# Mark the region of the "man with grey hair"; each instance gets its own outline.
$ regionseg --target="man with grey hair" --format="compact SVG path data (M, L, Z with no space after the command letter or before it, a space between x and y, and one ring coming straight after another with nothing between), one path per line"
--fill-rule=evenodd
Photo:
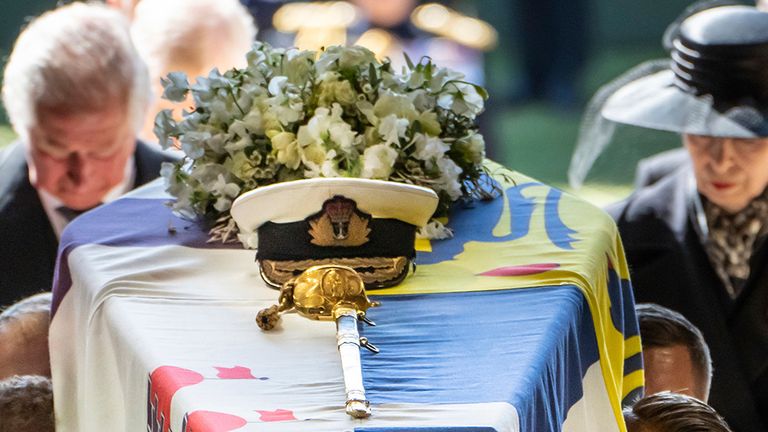
M79 213L91 209L157 177L161 163L170 158L135 139L144 119L149 91L147 71L131 43L128 20L120 13L104 5L75 3L47 12L32 22L18 37L5 69L2 97L10 120L20 139L0 153L0 242L3 246L0 256L0 305L51 287L59 235L68 222Z
M185 72L192 83L198 76L207 76L214 67L223 72L234 67L246 67L246 54L251 48L257 31L252 16L239 0L143 0L136 5L132 26L132 37L137 50L147 64L154 96L140 138L150 141L156 141L153 132L155 114L164 109L175 109L175 115L180 116L181 110L193 104L190 96L186 102L176 103L158 98L164 92L159 80L171 72Z

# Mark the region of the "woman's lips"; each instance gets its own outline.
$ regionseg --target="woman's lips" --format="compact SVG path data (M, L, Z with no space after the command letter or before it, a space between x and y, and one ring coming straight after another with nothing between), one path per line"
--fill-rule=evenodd
M714 188L718 190L725 190L733 187L734 185L733 183L723 182L718 182L716 181L711 183Z

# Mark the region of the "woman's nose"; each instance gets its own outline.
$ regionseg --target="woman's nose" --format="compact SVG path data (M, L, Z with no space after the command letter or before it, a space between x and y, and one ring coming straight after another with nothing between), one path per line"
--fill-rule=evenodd
M717 140L710 148L710 157L712 164L716 171L721 172L726 172L733 166L734 160L734 148L733 143L729 140Z

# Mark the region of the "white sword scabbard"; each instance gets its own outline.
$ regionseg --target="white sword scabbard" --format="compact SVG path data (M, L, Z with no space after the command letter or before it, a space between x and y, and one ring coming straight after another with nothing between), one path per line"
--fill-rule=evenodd
M346 413L355 418L365 418L371 415L371 409L365 395L365 389L363 384L362 369L360 357L360 347L361 343L358 328L358 311L352 308L340 307L333 313L336 317L337 333L337 345L341 357L346 397Z

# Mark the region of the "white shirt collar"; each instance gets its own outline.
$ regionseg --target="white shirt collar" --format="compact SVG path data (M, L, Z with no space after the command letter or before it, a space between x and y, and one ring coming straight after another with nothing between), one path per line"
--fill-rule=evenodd
M60 214L56 209L64 205L59 199L52 194L40 188L36 189L44 209L57 237L60 238L62 232L68 223L67 219ZM135 170L134 155L131 155L126 162L123 179L122 182L113 187L102 199L102 203L106 203L116 199L125 193L133 189L136 174Z

